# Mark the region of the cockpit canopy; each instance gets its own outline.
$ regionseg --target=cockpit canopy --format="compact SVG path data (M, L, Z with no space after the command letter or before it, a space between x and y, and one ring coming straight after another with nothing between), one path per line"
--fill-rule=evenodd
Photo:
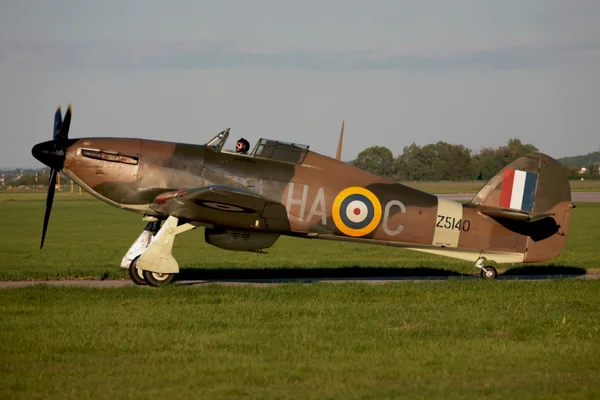
M274 160L279 161L298 164L302 164L310 146L305 145L280 141L269 139L261 138L257 143L251 153L244 156L250 157ZM221 152L229 135L230 128L221 132L211 139L206 145L207 148L216 152Z
M303 162L309 148L309 145L304 145L268 139L261 138L252 151L251 156L299 164Z

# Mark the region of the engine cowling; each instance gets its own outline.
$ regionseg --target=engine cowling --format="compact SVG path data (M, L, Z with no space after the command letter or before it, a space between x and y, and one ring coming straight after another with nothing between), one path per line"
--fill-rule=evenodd
M241 251L256 251L271 247L279 237L280 234L265 232L256 232L237 230L233 230L221 228L205 228L205 241L210 244L217 247L228 250Z

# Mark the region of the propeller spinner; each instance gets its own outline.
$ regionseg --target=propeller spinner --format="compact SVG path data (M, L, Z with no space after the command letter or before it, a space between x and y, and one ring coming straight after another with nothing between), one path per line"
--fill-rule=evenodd
M63 120L60 107L58 107L55 114L53 140L37 144L32 149L33 156L40 161L51 168L46 202L46 206L41 240L40 249L44 248L43 247L55 193L55 188L58 172L63 168L66 155L66 151L69 144L68 136L71 118L72 108L70 104Z

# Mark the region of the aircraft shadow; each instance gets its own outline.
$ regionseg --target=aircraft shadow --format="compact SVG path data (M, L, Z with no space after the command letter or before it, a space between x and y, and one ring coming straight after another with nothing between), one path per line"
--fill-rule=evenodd
M423 267L406 268L366 267L350 266L352 267L330 268L220 268L215 269L193 268L182 268L178 276L178 281L193 280L218 281L248 281L268 283L277 282L314 282L326 280L409 280L428 279L435 280L446 279L450 277L467 277L471 275L461 274L453 271Z
M182 281L197 281L272 283L283 283L287 282L306 283L325 281L401 281L422 280L439 281L451 278L466 279L480 279L476 269L472 274L464 274L449 270L425 267L404 268L372 267L365 267L352 266L339 268L215 268L182 268L177 280L184 284ZM503 274L498 274L498 279L554 279L566 276L571 277L585 275L586 271L581 268L565 266L538 266L536 267L517 267L509 269ZM187 282L191 285L195 282Z
M545 266L520 266L509 269L502 274L503 277L514 279L528 279L528 277L533 277L529 279L540 279L544 277L548 279L559 278L563 276L569 276L569 277L586 275L587 271L584 269L579 267L558 265L551 265Z

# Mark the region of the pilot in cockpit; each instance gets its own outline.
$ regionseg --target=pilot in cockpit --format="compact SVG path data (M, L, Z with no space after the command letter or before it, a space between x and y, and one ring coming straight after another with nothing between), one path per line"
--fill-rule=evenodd
M237 141L235 149L236 153L246 155L250 148L250 143L246 140L247 139L241 138Z

